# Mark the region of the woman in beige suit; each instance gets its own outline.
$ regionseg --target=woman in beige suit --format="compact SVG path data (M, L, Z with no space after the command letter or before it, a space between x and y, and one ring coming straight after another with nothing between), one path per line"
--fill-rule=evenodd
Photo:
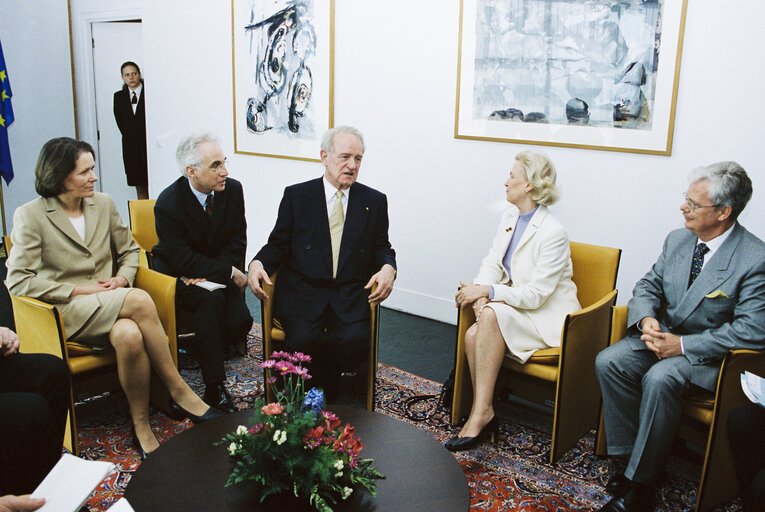
M454 451L469 449L496 432L498 423L493 408L494 387L505 354L524 364L535 350L559 346L565 316L580 309L573 280L568 235L559 221L546 208L557 200L556 172L548 158L542 154L526 151L516 155L516 161L505 184L507 199L514 207L504 213L492 245L472 283L463 283L455 298L458 308L473 307L477 321L466 332L465 347L474 393L474 399L469 418L459 434L445 444L448 449Z
M138 248L108 195L94 192L95 153L88 143L67 138L49 140L42 148L35 168L35 189L42 197L19 207L14 214L14 224L11 236L13 248L7 261L9 292L19 296L29 296L54 304L61 312L68 340L106 350L110 343L116 352L119 380L128 400L134 428L134 440L143 457L159 446L149 424L149 402L150 372L152 367L168 388L172 398L171 408L197 422L221 415L203 402L183 380L173 364L166 336L150 296L142 290L131 288L138 266Z

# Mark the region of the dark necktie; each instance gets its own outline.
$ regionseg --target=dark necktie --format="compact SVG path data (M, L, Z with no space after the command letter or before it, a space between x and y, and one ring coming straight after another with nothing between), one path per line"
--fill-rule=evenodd
M710 250L704 243L699 243L696 247L694 252L691 269L689 282L689 286L692 285L695 280L699 274L702 268L705 254Z
M205 202L205 212L208 216L211 215L212 211L213 203L213 194L209 194L206 199Z
M133 90L132 95L131 104L137 104L138 100L135 92Z

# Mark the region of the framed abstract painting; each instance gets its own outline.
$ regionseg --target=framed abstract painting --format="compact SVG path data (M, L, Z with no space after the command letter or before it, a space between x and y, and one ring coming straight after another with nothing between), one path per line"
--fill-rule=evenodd
M671 155L675 107L678 86L687 0L461 0L457 91L454 138L666 155Z
M324 131L333 125L334 19L334 0L232 0L233 95L235 153L310 161L317 161L321 137Z

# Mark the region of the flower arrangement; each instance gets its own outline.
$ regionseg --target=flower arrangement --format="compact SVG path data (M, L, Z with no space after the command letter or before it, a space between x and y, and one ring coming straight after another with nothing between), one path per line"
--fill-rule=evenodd
M215 444L225 444L235 464L226 484L228 486L248 480L255 480L262 490L261 502L270 495L290 492L300 498L308 497L311 505L321 512L331 512L338 499L347 499L357 487L365 487L372 497L376 495L376 480L385 477L372 466L373 460L359 458L363 445L350 425L341 426L341 420L330 411L323 410L324 402L323 392L315 387L305 392L305 384L311 377L303 364L310 362L310 356L300 353L274 352L269 359L260 364L261 368L281 373L284 389L275 389L276 376L265 382L273 388L277 401L268 404L262 399L257 400L251 428L240 424L234 433L227 435Z

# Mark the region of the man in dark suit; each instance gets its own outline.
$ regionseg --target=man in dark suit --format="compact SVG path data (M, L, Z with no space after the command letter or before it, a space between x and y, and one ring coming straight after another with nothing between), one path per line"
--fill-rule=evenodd
M225 156L215 136L208 134L190 134L183 138L177 149L176 157L183 175L160 194L155 205L155 222L159 241L152 251L155 270L178 278L177 299L179 306L193 311L195 332L194 350L199 360L206 389L203 401L225 412L234 412L236 408L223 383L225 379L224 354L228 346L235 346L244 340L252 325L252 320L242 294L248 280L242 271L246 246L246 225L242 185L228 176ZM196 285L206 281L226 285L221 289L209 290Z
M353 127L341 126L327 131L322 138L320 156L325 169L324 177L287 187L280 205L276 222L268 241L249 265L249 285L260 300L269 300L260 285L261 279L270 284L269 276L279 269L278 285L273 299L275 315L282 321L286 336L285 344L288 350L307 352L313 357L312 372L315 378L313 384L324 386L330 400L337 390L339 374L344 371L353 371L366 356L369 333L369 303L380 303L390 295L396 275L395 253L388 239L387 199L385 195L356 181L365 147L362 134ZM369 292L376 283L376 291Z
M745 171L735 162L722 162L694 170L681 210L685 220L685 228L671 232L666 239L662 253L653 267L636 285L628 305L628 336L598 354L596 370L603 396L605 426L609 455L628 456L626 469L616 472L605 488L614 497L600 510L611 511L652 510L660 473L681 419L683 396L701 388L713 391L717 382L721 361L730 349L765 349L765 244L735 221L753 194L751 182Z
M124 166L128 185L136 187L137 199L148 199L147 156L146 140L145 95L144 86L139 67L133 62L129 61L122 64L121 73L124 84L121 90L114 93L113 104L113 111L116 122L122 135L122 149Z

